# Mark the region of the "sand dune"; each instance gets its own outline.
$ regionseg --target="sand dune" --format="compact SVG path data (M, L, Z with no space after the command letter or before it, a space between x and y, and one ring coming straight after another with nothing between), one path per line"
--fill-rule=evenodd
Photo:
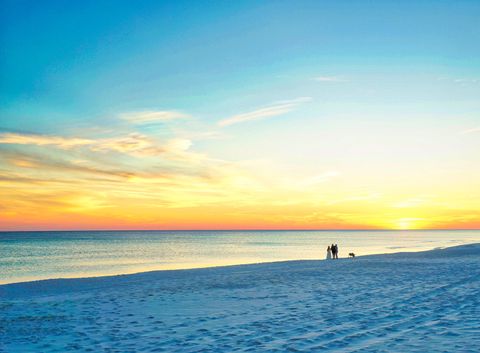
M234 352L332 351L341 352L480 352L480 244L476 244L426 252L368 256L334 261L295 261L191 270L161 271L121 276L40 281L0 286L0 351L11 352Z

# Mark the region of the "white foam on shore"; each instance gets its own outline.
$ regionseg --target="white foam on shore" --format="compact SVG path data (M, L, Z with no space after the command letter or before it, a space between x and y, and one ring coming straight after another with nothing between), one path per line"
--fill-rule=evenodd
M480 243L425 252L369 256L331 261L292 261L189 270L159 271L128 275L76 279L62 279L20 283L0 286L0 351L25 352L105 351L112 352L139 351L143 352L256 351L315 351L363 352L382 351L467 352L480 351Z

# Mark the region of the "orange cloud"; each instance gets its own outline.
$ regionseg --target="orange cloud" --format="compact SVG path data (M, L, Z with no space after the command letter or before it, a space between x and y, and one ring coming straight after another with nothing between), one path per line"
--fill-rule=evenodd
M94 140L79 138L68 138L56 136L50 136L30 134L4 133L0 133L0 144L11 144L30 145L47 146L49 145L67 149L79 146L91 145L95 142Z

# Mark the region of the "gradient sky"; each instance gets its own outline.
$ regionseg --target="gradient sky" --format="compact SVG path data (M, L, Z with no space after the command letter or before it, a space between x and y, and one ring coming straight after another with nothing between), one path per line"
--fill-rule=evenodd
M113 1L0 1L0 230L75 229L227 229L480 228L480 1Z

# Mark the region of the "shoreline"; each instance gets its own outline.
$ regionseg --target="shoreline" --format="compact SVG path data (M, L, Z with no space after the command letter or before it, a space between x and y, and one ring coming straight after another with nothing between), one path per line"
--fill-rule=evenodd
M78 278L111 276L163 270L192 269L304 259L309 260L326 259L326 245L336 242L340 244L340 258L352 252L359 256L410 251L415 252L444 247L480 242L480 231L407 231L376 232L356 230L348 232L300 232L294 231L272 232L172 232L94 232L61 232L56 234L47 232L7 233L0 233L0 254L3 260L0 266L0 285L63 278Z
M186 273L192 273L206 271L211 272L217 271L222 272L232 270L249 269L253 269L257 266L276 266L301 263L327 263L341 261L355 261L381 257L392 257L405 256L410 257L429 253L434 254L440 251L453 251L456 249L462 249L470 247L480 247L480 243L471 243L447 247L438 247L427 250L411 251L402 251L391 253L383 253L363 255L359 255L354 259L347 257L341 257L337 260L315 259L303 259L276 261L249 263L188 268L164 269L107 275L79 277L63 277L42 279L27 281L15 282L0 284L0 297L2 294L2 289L26 286L38 286L45 289L45 285L58 283L67 284L73 284L77 281L83 284L101 282L115 282L115 280L127 280L145 277L154 276L162 277L162 274L169 275L167 274Z

